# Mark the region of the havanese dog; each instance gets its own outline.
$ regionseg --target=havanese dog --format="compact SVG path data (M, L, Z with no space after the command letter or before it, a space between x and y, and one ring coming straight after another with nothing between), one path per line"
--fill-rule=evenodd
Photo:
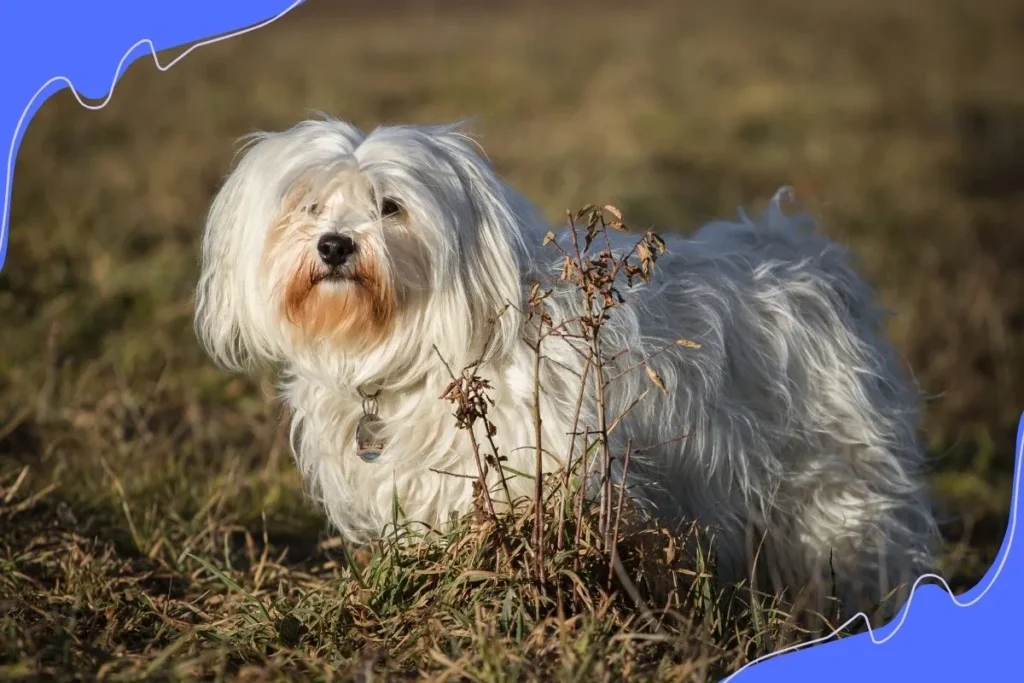
M396 502L405 520L439 530L474 507L474 484L478 471L470 435L455 422L450 404L439 399L455 370L472 365L491 385L493 440L509 472L532 473L537 449L535 382L537 326L530 322L526 303L535 282L552 290L544 304L553 324L584 314L580 291L558 278L564 258L543 241L549 229L530 203L503 182L459 127L386 126L367 134L348 123L323 116L279 132L253 134L210 208L204 232L195 324L200 343L221 367L240 373L272 368L292 416L292 447L304 480L338 532L353 542L369 542L395 521ZM628 442L637 452L625 475L631 500L666 524L695 521L714 531L718 571L723 580L743 579L758 556L788 588L798 589L815 577L826 577L841 598L855 590L871 599L931 568L937 529L923 488L924 451L917 437L917 391L882 329L883 316L845 249L821 235L806 214L785 214L780 192L760 217L711 222L689 236L667 235L651 281L621 285L629 298L599 331L613 381L599 391L591 381L576 412L586 358L571 335L549 336L541 347L539 404L544 473L560 470L583 425L594 425L598 408L621 417L607 435L611 452L622 454ZM515 475L505 482L512 497L533 495L534 481ZM630 249L636 239L621 234L611 248ZM649 365L666 391L652 392ZM492 467L486 485L498 489L500 473Z

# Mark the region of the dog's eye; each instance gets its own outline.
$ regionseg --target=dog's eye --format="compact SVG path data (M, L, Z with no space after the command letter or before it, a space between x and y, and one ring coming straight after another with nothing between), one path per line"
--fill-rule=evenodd
M320 205L317 203L312 203L306 207L306 212L310 214L315 215L319 214L320 209Z
M401 211L401 206L394 200L390 198L384 198L381 203L381 217L389 217L393 216Z

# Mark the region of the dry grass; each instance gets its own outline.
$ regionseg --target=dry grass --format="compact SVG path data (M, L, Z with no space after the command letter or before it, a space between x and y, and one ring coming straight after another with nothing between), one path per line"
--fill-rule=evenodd
M924 430L937 463L933 483L951 544L946 573L964 588L986 569L1005 530L1014 431L1024 400L1024 225L1024 88L1024 9L1012 0L949 0L773 2L650 3L628 10L611 3L424 11L364 3L343 13L316 0L279 26L198 51L165 75L144 60L130 68L107 109L87 113L65 91L46 104L28 128L16 164L8 257L0 284L0 676L208 677L255 680L296 676L352 678L371 670L499 680L544 675L569 680L642 673L704 681L787 639L784 617L720 595L707 580L681 592L671 641L621 637L641 629L633 604L588 573L578 602L540 604L558 591L518 580L528 564L494 565L491 532L465 528L451 539L468 545L458 553L375 551L360 559L364 589L305 501L287 452L279 414L257 383L224 376L205 360L191 333L191 298L202 215L234 152L231 140L255 128L286 127L312 110L326 110L364 125L476 118L473 129L503 174L557 219L566 209L592 201L617 204L642 228L683 229L766 199L779 185L793 183L835 236L851 241L893 312L892 331L928 393ZM571 558L551 555L545 576L563 577Z

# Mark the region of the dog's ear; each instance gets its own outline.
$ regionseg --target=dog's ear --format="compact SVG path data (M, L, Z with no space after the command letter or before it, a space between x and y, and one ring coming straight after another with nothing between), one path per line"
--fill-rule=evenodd
M273 166L273 156L279 143L273 134L250 135L250 143L241 151L242 157L215 196L207 215L204 228L194 323L197 337L206 352L221 368L238 372L271 360L273 355L267 332L268 316L268 300L261 292L260 266L264 242L270 225L282 207Z
M234 371L241 371L248 365L249 354L246 349L241 331L241 318L243 314L243 298L238 281L240 277L236 234L240 229L238 218L244 193L240 167L230 175L215 197L206 218L203 236L199 279L195 295L195 312L194 321L196 336L207 353L220 367Z
M502 354L510 351L519 340L521 333L521 313L524 307L522 273L528 251L524 243L524 234L536 225L539 220L531 203L500 179L470 138L455 126L444 128L440 136L451 154L471 205L471 222L461 261L463 280L472 309L471 314L478 341L487 344L491 353Z

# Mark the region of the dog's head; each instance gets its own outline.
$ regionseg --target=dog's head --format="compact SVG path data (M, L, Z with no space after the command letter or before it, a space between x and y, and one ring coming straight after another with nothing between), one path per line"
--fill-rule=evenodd
M459 348L470 353L489 342L498 351L512 343L518 330L511 316L495 316L506 307L521 307L520 269L523 251L522 227L533 220L528 204L499 180L456 127L381 127L368 135L342 121L326 118L306 121L284 132L253 134L234 169L215 198L206 222L195 316L197 335L210 355L223 366L237 371L253 364L287 363L299 358L348 358L352 362L409 363L433 346Z

